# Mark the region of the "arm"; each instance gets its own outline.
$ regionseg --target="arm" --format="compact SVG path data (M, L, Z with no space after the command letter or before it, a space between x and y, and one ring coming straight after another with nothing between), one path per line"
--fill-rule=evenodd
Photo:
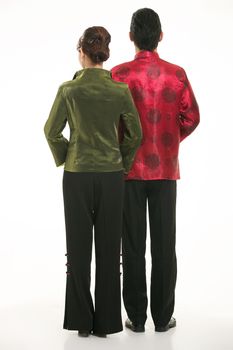
M192 133L199 123L200 119L199 110L199 108L190 84L185 74L184 88L182 93L180 109L179 123L180 125L180 133L181 141L186 138L186 137Z
M137 110L135 106L130 92L128 88L125 93L125 97L124 110L121 116L124 125L122 129L123 134L122 137L122 141L120 145L120 150L122 155L123 165L126 173L128 173L133 163L135 155L137 150L140 145L142 138L142 131L140 121Z
M56 165L58 166L62 165L65 161L68 147L68 141L62 134L62 132L65 127L67 120L67 114L68 116L67 110L66 103L62 93L62 88L60 87L54 102L48 119L44 127L44 132L55 161Z

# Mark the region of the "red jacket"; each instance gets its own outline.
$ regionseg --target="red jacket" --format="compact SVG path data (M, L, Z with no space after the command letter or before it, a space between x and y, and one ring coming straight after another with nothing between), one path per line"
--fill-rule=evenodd
M199 123L199 109L192 89L184 70L180 67L162 60L156 52L144 51L140 51L135 57L133 61L121 64L112 69L112 76L115 80L127 83L130 89L141 120L143 135L142 143L138 150L132 167L126 179L129 180L149 180L166 179L175 180L180 178L178 156L180 142L186 137L193 132Z

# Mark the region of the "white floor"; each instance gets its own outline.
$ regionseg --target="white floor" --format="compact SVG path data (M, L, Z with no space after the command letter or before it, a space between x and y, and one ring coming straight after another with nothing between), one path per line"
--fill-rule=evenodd
M84 339L77 336L77 332L70 332L62 329L63 309L63 305L40 304L0 308L0 350L62 350L91 349L95 350L114 349L128 350L135 349L142 349L148 350L152 349L167 350L233 350L233 318L227 318L213 313L209 313L202 309L190 310L178 310L176 313L177 323L177 327L165 333L155 333L152 322L149 317L146 326L146 332L141 334L136 334L128 330L109 336L105 339L98 338L93 336Z
M232 264L226 262L230 255L222 255L221 259L212 258L211 251L208 252L208 261L205 254L199 249L198 259L192 256L192 251L178 250L179 261L178 278L176 292L176 303L174 316L177 320L177 327L165 333L156 333L150 315L149 307L145 333L136 334L126 329L121 333L110 335L105 340L92 336L86 339L79 338L76 332L72 332L62 329L64 306L65 282L65 269L62 264L64 259L59 252L57 260L55 254L50 260L45 256L40 257L28 255L24 257L15 255L11 264L11 257L6 256L2 261L1 285L0 292L0 350L110 350L194 350L233 350L233 303L232 298L233 292L231 276ZM148 257L148 287L149 285L150 260ZM123 308L123 322L127 316ZM5 261L9 262L6 267Z

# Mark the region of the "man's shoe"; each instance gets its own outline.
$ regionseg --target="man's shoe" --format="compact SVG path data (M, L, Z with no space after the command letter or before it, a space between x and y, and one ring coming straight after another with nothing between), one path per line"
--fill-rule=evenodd
M95 336L102 338L106 338L108 336L104 333L93 332L92 334Z
M169 322L166 326L155 326L155 331L158 332L165 332L169 330L171 328L177 327L176 326L176 319L172 317Z
M126 328L127 328L133 331L133 332L142 333L140 332L145 332L145 330L144 325L140 324L135 324L129 319L128 318L125 322L125 324Z
M89 331L80 331L79 329L78 334L78 336L81 337L88 337L90 333Z

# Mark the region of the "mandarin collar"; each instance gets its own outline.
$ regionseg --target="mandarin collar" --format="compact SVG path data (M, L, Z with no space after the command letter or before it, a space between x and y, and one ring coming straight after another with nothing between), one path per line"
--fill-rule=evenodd
M153 51L141 50L143 51L140 51L135 55L135 59L158 59L159 57L158 53L155 51L151 52Z
M105 76L111 78L111 72L102 68L85 68L76 72L73 78L74 79L81 76L82 75L101 76Z

